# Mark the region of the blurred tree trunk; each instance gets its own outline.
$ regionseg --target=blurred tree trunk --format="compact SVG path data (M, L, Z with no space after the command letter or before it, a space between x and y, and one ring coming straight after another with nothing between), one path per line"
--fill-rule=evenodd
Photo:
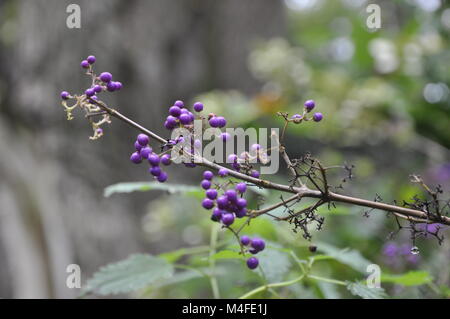
M83 282L100 266L138 251L154 251L141 237L140 220L149 195L118 196L108 199L103 198L101 189L110 184L125 180L148 180L145 169L134 167L127 162L135 132L115 121L102 140L91 142L87 139L91 130L80 116L68 123L59 102L59 93L62 89L77 93L86 87L87 81L79 67L80 60L89 54L97 55L97 72L108 70L124 83L124 90L107 98L110 105L117 105L126 114L161 132L163 115L170 103L179 98L187 100L199 93L214 88L235 88L251 94L258 86L246 67L248 52L255 40L280 35L284 33L284 12L281 1L236 0L218 1L197 0L175 1L160 0L144 1L120 1L116 0L80 1L82 29L67 29L66 24L66 6L72 2L55 0L17 1L0 1L0 268L0 297L74 297L80 292L66 288L66 266L75 262L81 266Z

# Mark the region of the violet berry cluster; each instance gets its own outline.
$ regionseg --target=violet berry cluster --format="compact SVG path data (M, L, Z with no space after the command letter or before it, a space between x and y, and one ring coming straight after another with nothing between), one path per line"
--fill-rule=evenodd
M247 247L248 252L255 255L256 254L264 250L265 248L265 242L263 239L259 238L255 238L251 239L251 238L245 235L240 237L240 242L243 246ZM248 268L253 269L257 268L259 261L256 257L253 256L248 259L247 260L247 264Z
M150 138L145 134L139 134L134 144L135 152L132 153L130 157L130 161L136 164L140 164L144 160L148 161L150 166L148 170L151 175L159 182L164 183L168 178L168 174L162 170L161 165L167 166L171 164L171 159L169 154L162 154L161 156L154 152L152 148L149 144Z
M315 101L313 100L306 100L304 104L304 108L302 114L294 114L291 118L290 120L296 124L298 124L302 122L303 121L308 121L312 119L312 120L316 122L320 122L323 118L323 114L319 112L314 113L311 118L307 116L315 107Z

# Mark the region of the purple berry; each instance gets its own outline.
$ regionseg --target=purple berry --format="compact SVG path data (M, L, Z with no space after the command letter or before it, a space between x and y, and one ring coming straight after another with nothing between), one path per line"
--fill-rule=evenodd
M169 154L165 154L161 156L161 163L166 166L170 165L171 163L171 158Z
M240 164L236 162L237 163L232 163L231 165L234 170L236 171L240 171L240 167L241 168Z
M196 112L200 112L202 111L204 107L202 103L200 102L196 102L193 106L193 107Z
M108 82L106 86L108 91L111 92L113 92L117 90L116 83L116 82L111 81L109 82Z
M220 116L221 117L217 117L218 125L219 128L225 127L227 122L225 118Z
M81 65L81 67L86 69L89 68L89 62L87 60L83 60L80 65Z
M224 168L220 168L222 169L219 169L218 174L220 177L224 177L228 175L228 169Z
M259 260L255 257L251 257L247 260L246 264L247 262L247 267L252 270L257 268L259 264Z
M322 113L314 113L313 118L314 121L316 122L320 122L323 118L323 117Z
M249 237L245 235L243 235L240 240L241 244L247 246L250 242L251 241Z
M149 137L145 134L139 134L137 137L137 141L140 145L144 146L148 145L149 141Z
M264 250L265 246L265 241L259 238L255 238L251 240L251 245L254 249L258 251L258 252Z
M154 176L160 176L162 172L161 168L158 166L153 166L155 167L151 167L149 170L150 173Z
M177 123L177 118L173 116L169 115L166 119L166 120L170 126L171 126L175 127Z
M235 190L234 189L230 189L226 191L225 194L230 202L236 202L237 198L237 194Z
M304 106L307 111L308 112L310 112L313 108L314 110L315 105L315 101L313 100L307 100L304 104Z
M217 203L218 207L222 209L226 208L226 207L228 204L228 197L223 195L217 198Z
M222 141L225 142L229 141L231 139L231 135L229 133L225 132L224 132L219 135L221 136L219 136Z
M247 200L243 198L238 198L236 202L236 206L241 209L246 207L247 205Z
M211 186L211 182L208 180L202 180L201 185L202 188L206 190L208 190Z
M203 178L207 180L212 180L214 176L214 174L210 171L205 171L203 174Z
M148 159L149 156L152 152L152 148L147 146L146 147L142 147L140 151L140 156L144 159Z
M222 210L218 208L214 208L213 212L211 216L211 218L213 221L217 221L221 220L222 215L224 211L222 211Z
M209 120L209 122L210 126L215 128L219 127L220 123L220 120L217 119L219 118L215 116L213 117Z
M247 210L244 206L244 208L242 208L238 210L237 209L236 216L237 218L241 218L246 216L247 212Z
M217 198L218 193L216 189L209 189L206 191L206 195L209 199L213 200Z
M136 141L134 144L135 149L139 152L142 148L143 146L138 143L140 142Z
M208 198L205 198L202 202L202 207L209 210L209 209L213 208L214 204L214 201Z
M259 178L260 176L260 175L259 171L255 170L252 170L250 174L251 176L255 178Z
M102 86L101 86L97 84L97 86L96 84L93 88L95 92L95 93L99 93L102 92Z
M111 81L112 79L112 74L108 72L105 72L101 73L99 78L100 78L101 81L107 83Z
M233 224L235 218L233 214L229 213L227 213L222 215L221 220L224 225L228 226L232 224Z
M91 96L95 95L95 92L93 88L90 88L86 90L85 93L87 97L91 97Z
M91 55L86 58L88 59L86 59L89 64L94 64L96 61L96 57L92 55Z
M241 182L235 185L237 186L235 187L238 192L242 194L246 192L247 186L244 182Z
M121 82L117 81L113 83L115 83L115 90L117 91L122 89L123 85Z
M179 117L180 122L184 125L190 124L191 120L191 116L190 118L189 114L181 114Z
M60 95L63 100L65 100L69 99L70 95L67 91L62 91Z
M180 107L173 105L175 106L170 107L169 109L169 113L170 115L175 117L179 117L181 113L181 111Z
M191 112L188 113L188 114L190 118L190 122L193 122L195 119L195 115Z
M158 175L160 176L157 176L157 180L162 183L166 181L168 178L168 176L166 172L162 172Z
M251 148L253 151L257 151L261 149L261 145L259 144L253 144L251 147Z
M174 105L179 107L182 108L184 107L184 102L180 100L176 100L178 101L175 101Z
M227 162L230 163L236 163L238 159L238 156L235 154L230 154L227 159Z
M303 118L302 115L298 114L295 114L291 117L292 121L293 119L295 123L299 123L302 119Z
M130 157L130 159L133 163L138 164L142 162L142 159L139 153L138 152L134 152Z
M160 162L160 157L156 154L152 154L148 156L148 161L150 164L150 165L154 166L158 166Z

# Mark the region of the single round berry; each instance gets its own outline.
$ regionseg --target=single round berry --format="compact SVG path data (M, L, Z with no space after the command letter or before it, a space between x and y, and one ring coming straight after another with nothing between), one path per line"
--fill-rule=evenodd
M235 185L237 186L235 187L238 192L242 194L246 192L247 186L244 182L241 182Z
M102 92L102 86L97 84L97 86L96 84L93 88L95 92L95 93L99 93Z
M171 164L171 158L169 154L166 154L162 155L160 160L163 165L167 166Z
M89 68L89 62L87 60L83 60L80 65L81 65L81 67L86 69Z
M238 198L236 201L236 206L241 209L246 207L247 205L247 200L244 198Z
M247 214L247 209L244 207L236 211L236 217L238 218L242 218L246 216Z
M86 90L85 93L87 97L91 97L91 96L95 95L95 92L93 88L90 88Z
M96 61L96 57L92 55L91 55L86 58L88 59L86 59L89 64L94 64Z
M145 134L139 134L137 137L137 141L140 145L145 146L149 143L149 137Z
M314 109L315 105L315 101L313 100L307 100L304 104L305 109L309 112L313 109Z
M96 134L101 135L103 134L103 129L101 128L97 128L96 133Z
M176 100L178 101L175 101L174 105L179 107L182 108L184 107L184 102L180 100Z
M233 169L236 171L240 171L240 169L241 167L239 163L236 162L231 164Z
M121 82L117 81L113 83L115 83L115 90L117 91L122 89L123 85Z
M180 116L181 112L181 111L180 107L174 105L169 108L169 114L175 117L176 117Z
M251 257L247 260L246 264L247 262L247 267L252 270L257 268L259 264L259 260L255 257Z
M160 157L156 154L152 154L148 156L148 161L150 164L150 165L154 166L158 166L160 162Z
M195 103L194 103L193 107L196 112L200 112L202 111L204 107L202 103L201 102L197 102Z
M110 82L112 79L112 74L108 72L105 72L101 73L99 77L101 81L105 82L106 83Z
M211 216L211 218L213 221L217 221L221 220L222 215L224 211L222 211L222 210L218 208L214 208L213 212Z
M138 151L140 151L141 150L143 146L140 144L139 143L137 140L134 144L135 149Z
M171 126L175 127L177 123L177 118L173 116L169 115L166 119L167 123Z
M111 81L109 82L108 82L106 86L108 91L111 92L113 92L117 90L116 82Z
M166 172L162 172L158 175L160 176L157 176L157 180L162 183L166 181L167 181L168 177L167 173Z
M219 135L221 136L219 136L222 141L225 142L229 141L231 139L231 135L229 133L225 132L224 132Z
M160 175L162 172L161 168L158 166L153 166L155 167L151 167L149 170L150 173L154 176L160 176Z
M260 175L259 171L255 170L252 170L250 174L252 176L250 177L259 178L260 176Z
M200 139L195 139L194 144L194 148L197 149L201 149L202 145L202 143Z
M311 245L308 247L309 251L313 253L317 251L317 246L313 245Z
M255 238L251 240L251 245L255 250L260 251L264 250L265 246L265 241L259 238Z
M140 151L140 156L144 159L148 159L148 158L152 152L152 148L147 146L146 147L142 147Z
M323 117L322 113L314 113L313 118L314 121L316 122L320 122L323 118Z
M203 178L207 180L212 180L214 176L214 174L210 171L205 171L203 174Z
M91 97L90 97L89 101L92 103L95 103L93 102L98 100L98 97L95 95Z
M65 100L69 99L70 95L67 91L62 91L60 95L63 100Z
M227 159L227 162L230 163L236 163L238 159L238 156L235 154L230 154Z
M224 177L228 175L228 169L224 168L220 168L222 169L219 169L218 174L220 177Z
M216 189L209 189L206 191L206 195L209 199L213 200L217 198L218 193Z
M217 197L217 204L219 208L224 209L227 207L228 203L228 197L224 195Z
M235 190L234 189L230 189L226 191L225 194L230 202L234 202L233 203L237 201L237 194Z
M202 188L206 190L208 190L211 186L211 182L208 180L202 180L201 185Z
M202 202L202 207L209 210L209 209L213 208L214 204L214 201L208 198L205 198Z
M210 126L214 128L215 128L219 127L220 123L220 120L217 119L219 118L215 116L213 117L209 120L209 122Z
M134 152L130 157L130 159L133 163L138 164L142 162L142 159L139 153L138 152Z
M261 145L259 144L254 144L251 146L251 150L255 151L259 151L261 149Z
M180 123L184 125L190 124L191 122L191 118L189 114L184 113L179 116Z
M251 241L250 237L249 237L245 235L243 235L240 239L241 244L247 246L250 242Z
M300 123L300 122L303 118L303 116L299 114L294 114L291 118L294 122L295 123Z
M232 224L233 224L233 223L235 219L234 215L230 213L227 213L222 215L221 220L224 225L228 226Z
M217 116L218 126L220 128L225 127L227 122L225 118L220 116L218 118Z
M174 129L175 125L175 124L170 123L166 120L164 123L164 127L169 130L170 130Z

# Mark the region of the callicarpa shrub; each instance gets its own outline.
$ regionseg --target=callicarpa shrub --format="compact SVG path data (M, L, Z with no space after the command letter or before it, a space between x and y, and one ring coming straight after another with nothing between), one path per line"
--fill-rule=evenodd
M172 134L169 139L164 138L127 117L101 100L100 94L119 91L122 87L122 83L114 80L112 73L103 72L98 75L94 72L93 65L97 60L93 55L80 62L82 67L91 80L89 87L82 94L72 94L63 90L60 95L69 121L73 119L73 112L76 108L83 111L93 130L93 134L90 139L98 139L104 134L103 125L110 124L112 118L123 121L140 132L133 143L134 150L130 156L130 161L135 164L143 164L147 161L148 172L157 182L165 183L170 177L166 169L174 163L181 163L188 168L199 167L206 169L203 173L203 179L198 182L206 194L200 205L210 213L212 222L219 223L234 235L240 247L240 253L247 257L247 268L254 269L258 267L259 261L255 255L264 250L266 245L263 239L245 235L245 228L254 219L264 215L272 216L277 221L290 223L295 232L301 232L305 239L311 240L310 226L314 225L320 230L324 222L324 217L317 215L317 208L326 204L330 210L339 202L368 208L364 215L375 209L385 211L394 218L399 230L407 229L411 232L412 246L410 253L416 255L419 251L415 244L418 237L433 236L441 243L443 238L440 232L442 225L450 225L449 211L450 203L440 198L443 189L439 186L433 190L418 175L411 175L411 181L421 186L429 196L426 200L416 196L410 200L404 200L400 203L383 203L378 195L373 201L340 194L342 183L335 187L330 184L328 172L333 169L343 169L346 173L343 183L351 179L353 166L324 166L320 161L309 154L297 159L290 158L284 144L284 136L290 124L298 125L309 122L321 122L325 116L321 113L312 111L317 108L314 100L307 100L304 104L302 112L291 116L287 113L281 112L276 113L283 119L284 123L280 136L274 136L277 142L275 147L265 148L258 144L251 145L248 151L237 154L228 154L226 164L223 165L201 156L202 137L195 133L196 120L205 127L216 128L216 138L223 143L227 143L233 137L227 132L223 131L227 125L226 118L217 114L205 113L206 107L200 102L194 103L191 109L181 100L177 100L168 109L168 114L162 125ZM279 152L292 176L286 184L276 183L262 178L258 166L268 163L268 153ZM278 203L262 208L249 207L245 196L249 187L254 187L275 190L291 196L287 197L281 195ZM306 198L314 199L314 204L299 208L299 203ZM283 208L284 216L276 216L270 213L277 208ZM245 218L245 222L238 228L233 227L235 220ZM316 250L316 246L310 246L311 253Z

